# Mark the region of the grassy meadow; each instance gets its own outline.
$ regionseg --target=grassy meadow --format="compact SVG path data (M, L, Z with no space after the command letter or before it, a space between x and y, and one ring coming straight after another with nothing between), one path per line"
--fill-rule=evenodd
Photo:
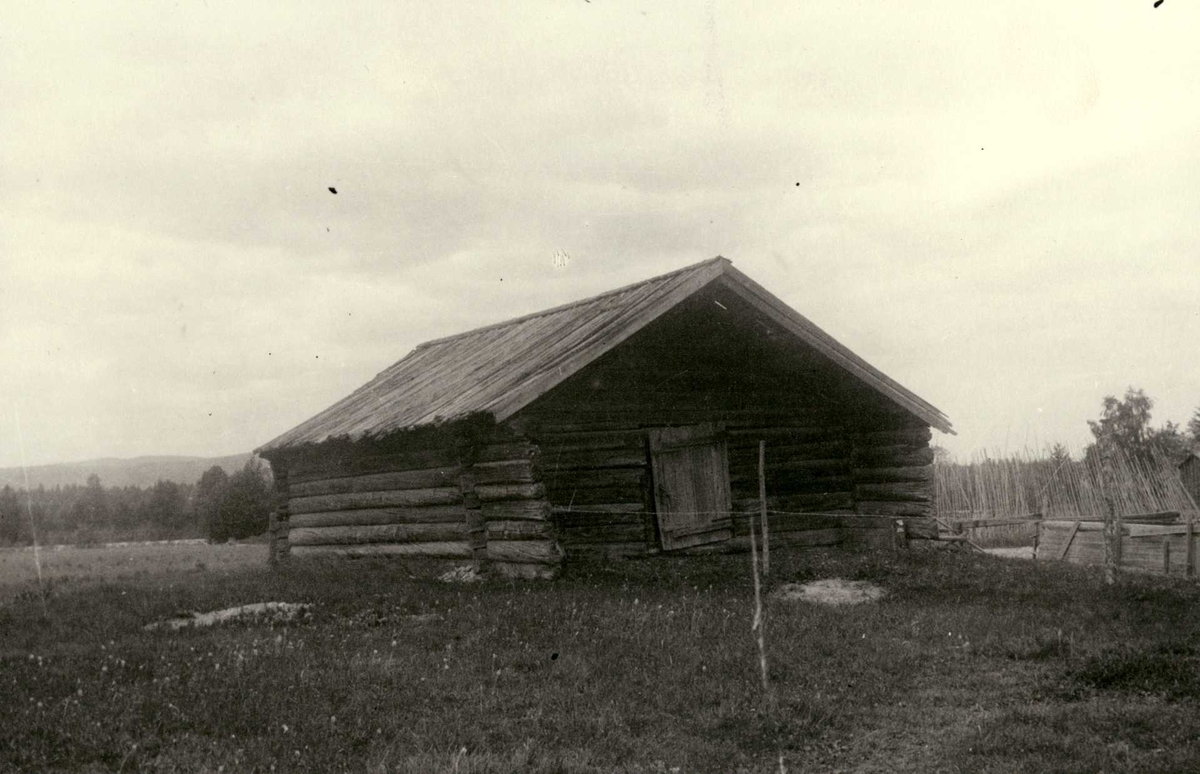
M767 595L781 583L829 577L874 581L888 590L882 602L847 609L767 598L766 645L774 700L764 699L751 623L753 597L748 557L673 558L571 567L557 582L440 583L434 565L394 561L296 562L275 573L264 567L262 546L164 546L157 564L119 549L81 549L39 594L37 583L5 557L0 584L0 769L14 771L778 772L781 753L789 771L1062 772L1200 770L1200 589L1179 580L1132 576L1109 588L1087 567L1014 561L954 551L772 553ZM185 611L204 611L258 601L312 602L311 615L291 623L239 622L201 629L144 631L144 624Z

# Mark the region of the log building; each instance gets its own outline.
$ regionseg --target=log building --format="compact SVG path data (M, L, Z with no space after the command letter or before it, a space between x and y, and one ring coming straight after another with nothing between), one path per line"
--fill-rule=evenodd
M954 432L943 413L874 368L720 257L585 300L420 345L354 393L257 450L273 466L279 503L274 525L273 556L334 553L440 557L480 560L503 572L524 576L550 575L566 556L623 556L732 549L746 544L750 517L759 513L759 441L766 442L765 480L773 546L832 544L871 534L892 536L896 517L904 517L913 536L937 536L930 516L931 429Z

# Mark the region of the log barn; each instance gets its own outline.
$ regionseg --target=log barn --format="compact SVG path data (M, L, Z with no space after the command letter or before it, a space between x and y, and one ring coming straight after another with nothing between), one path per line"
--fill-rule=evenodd
M765 443L765 489L773 545L830 545L874 534L891 540L899 516L914 536L937 537L930 515L931 430L954 432L946 415L872 366L720 257L587 299L423 344L350 395L257 450L272 466L279 500L272 527L272 556L331 554L417 556L474 559L509 575L537 577L553 574L564 558L730 550L747 546L750 518L760 511L760 441Z

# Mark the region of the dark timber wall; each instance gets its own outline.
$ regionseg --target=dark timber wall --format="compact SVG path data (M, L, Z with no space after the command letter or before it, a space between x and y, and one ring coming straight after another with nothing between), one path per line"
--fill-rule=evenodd
M271 462L283 487L279 493L287 519L278 527L291 554L405 555L489 561L500 570L523 576L540 575L559 564L561 557L537 465L537 447L499 428L489 427L485 423L401 434L382 442L331 442L272 455Z
M569 554L634 555L655 549L657 543L646 428L720 422L726 427L735 538L748 532L744 514L758 511L758 441L766 440L768 506L776 511L921 516L930 514L930 428L785 332L732 293L715 287L693 297L520 412L510 424L540 446L542 477L560 541ZM812 532L831 519L781 514L773 516L773 534ZM832 525L825 536L810 534L796 541L839 542L845 533Z

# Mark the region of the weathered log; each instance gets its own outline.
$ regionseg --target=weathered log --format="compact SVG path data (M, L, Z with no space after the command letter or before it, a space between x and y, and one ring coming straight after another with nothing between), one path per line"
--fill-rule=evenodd
M772 460L849 458L852 451L852 445L848 438L824 439L801 443L786 438L770 442L768 447L771 453L768 457L768 465ZM751 436L730 438L728 444L731 459L745 460L748 464L756 462L757 444L758 440Z
M856 495L860 501L913 502L926 503L932 500L932 494L930 482L921 482L905 482L882 484L860 484L855 488Z
M910 467L929 465L933 463L933 452L929 447L917 448L901 446L890 446L886 447L856 447L853 457L854 469Z
M326 456L297 460L289 470L291 483L390 472L399 472L455 466L458 461L458 451L452 448L441 448L386 454L363 455L348 453L332 453Z
M809 459L782 459L776 457L766 463L766 476L769 481L789 473L802 473L811 478L845 475L851 473L851 462L849 458ZM730 480L741 480L752 478L757 481L758 474L756 460L753 465L730 464Z
M457 466L420 470L372 474L357 476L307 481L293 485L290 489L291 496L298 497L380 491L439 488L456 485L459 470Z
M652 508L648 509L645 502L623 502L619 503L601 503L589 505L586 509L574 509L570 507L553 507L553 514L556 517L575 515L578 510L582 510L586 513L611 514L621 514L651 512Z
M928 516L931 511L931 503L925 502L865 501L859 500L855 509L859 513L893 516Z
M478 463L473 466L476 485L513 484L534 482L536 478L533 461L529 459L509 460L485 463Z
M911 482L930 482L934 473L931 465L916 466L891 468L858 468L854 470L854 476L857 482L864 483L885 484Z
M519 520L505 520L493 521L488 520L485 527L487 542L504 540L553 539L556 533L554 523L547 521Z
M545 500L514 500L508 501L485 502L481 504L484 517L487 521L502 520L548 520L551 515L551 504Z
M460 505L404 508L379 508L307 513L291 516L288 523L292 527L321 527L386 524L457 523L466 523L466 510Z
M590 510L599 505L617 502L630 502L639 499L643 493L641 485L633 486L595 488L582 488L565 485L547 485L547 499L556 507L572 507Z
M542 467L547 476L554 472L609 468L644 468L647 462L645 452L641 449L623 449L574 450L568 451L548 450L542 459Z
M543 458L574 453L587 454L604 450L645 450L646 431L639 428L631 428L626 430L570 433L546 433L539 440Z
M645 556L657 550L643 541L638 541L627 543L616 544L606 543L582 543L564 544L563 547L569 560L596 561L608 561Z
M770 513L772 535L798 531L807 531L815 529L842 528L851 529L885 528L894 520L890 517L863 515L848 513L815 512L794 514L788 513ZM749 534L749 522L757 518L757 512L743 512L734 514L733 519L735 531L738 535Z
M640 521L629 523L587 524L560 524L558 530L558 537L564 545L579 543L633 543L645 539L644 524Z
M855 483L852 475L841 475L819 476L797 471L786 471L773 475L768 474L767 481L768 492L774 497L789 495L853 491ZM745 479L740 479L735 482L731 480L731 485L736 491L748 493L756 488L756 480L753 487Z
M432 543L463 540L467 535L466 523L453 524L405 524L292 528L288 540L292 546L325 545L352 545L374 543Z
M483 558L489 536L486 522L480 509L466 509L467 516L466 525L468 542L477 558Z
M830 546L837 545L843 542L846 531L840 528L824 529L785 533L771 537L774 547L793 547L800 548ZM746 536L736 536L723 542L691 547L681 550L680 553L689 554L734 553L748 553L750 549L750 537Z
M487 550L489 560L503 562L551 564L562 562L563 552L557 542L549 540L525 540L515 541L501 540L493 541L489 540Z
M841 427L834 425L790 425L785 422L778 425L730 427L726 431L731 445L752 444L756 449L758 440L769 440L773 449L776 444L783 445L828 442L843 443L848 436Z
M527 441L517 441L515 442L494 444L481 446L475 450L475 460L476 464L505 461L522 460L535 460L539 455L539 450L537 446Z
M457 488L438 488L376 492L365 492L292 498L289 503L290 512L295 514L346 510L360 508L403 507L411 507L433 505L446 505L461 502L461 494Z
M806 512L823 511L854 510L855 500L853 491L849 489L845 491L792 494L780 496L771 496L767 498L768 511L797 511ZM750 497L751 492L748 487L743 487L739 492L736 487L733 511L757 511L759 506L757 497ZM746 496L737 497L738 493Z
M481 503L514 500L538 500L545 497L546 491L544 484L539 483L479 485L475 486L475 491Z
M868 446L878 446L906 444L913 446L920 446L929 442L932 438L932 430L927 426L896 429L863 431L854 433L855 445Z
M638 468L614 468L584 469L565 471L545 470L544 481L548 487L597 488L627 486L640 486L647 469L643 466Z
M338 555L345 556L417 556L464 559L471 557L472 553L469 544L465 541L418 543L381 543L354 545L294 546L291 550L295 556L306 556Z

